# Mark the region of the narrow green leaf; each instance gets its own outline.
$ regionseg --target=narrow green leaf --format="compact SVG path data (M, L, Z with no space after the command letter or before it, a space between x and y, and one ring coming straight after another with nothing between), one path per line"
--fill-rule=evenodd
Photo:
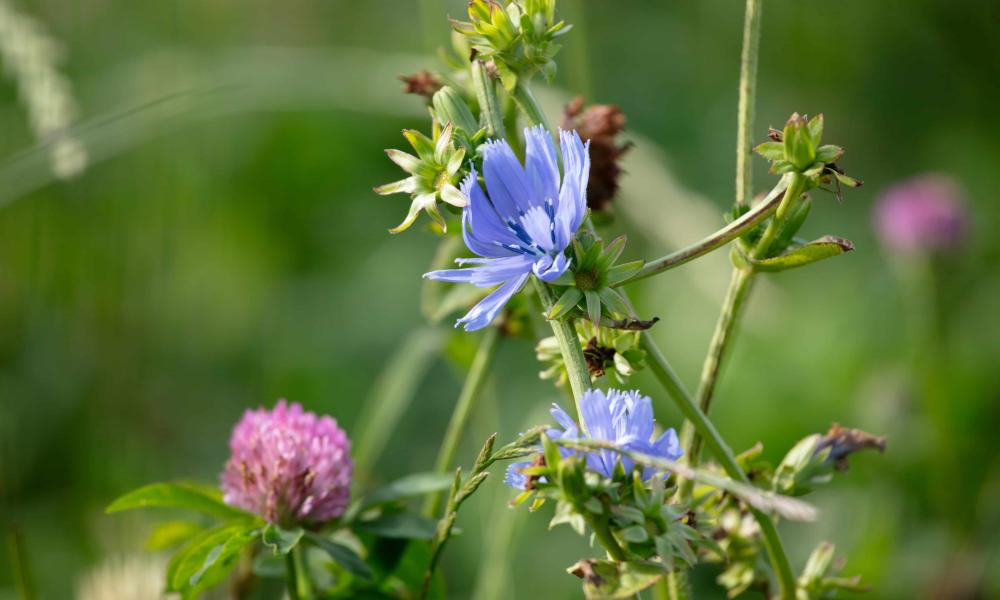
M337 563L349 572L361 579L369 581L374 578L374 574L370 566L352 549L315 532L306 532L305 537L308 541L324 551Z
M609 243L603 253L598 260L597 267L599 271L605 271L614 265L625 249L627 241L627 237L623 235L616 238Z
M588 290L584 292L585 300L586 298L587 313L589 318L595 325L600 323L601 311L601 303L599 294L594 291Z
M548 313L547 318L551 320L561 318L570 312L578 303L583 296L583 292L574 287L570 287L563 293Z
M162 508L187 509L226 519L256 519L258 518L237 508L229 506L222 501L221 493L217 489L186 482L171 482L150 484L128 493L113 501L105 510L109 514L139 508Z
M645 261L638 260L616 265L607 271L607 285L613 287L630 278L644 266Z
M300 528L290 529L284 529L274 524L270 524L263 530L262 537L262 542L271 549L275 555L280 554L288 554L297 545L304 535L304 530Z
M370 493L364 501L364 506L369 507L410 497L418 496L447 489L451 484L453 478L451 474L426 472L408 475Z
M599 296L601 301L610 312L612 317L618 319L623 319L631 316L629 307L618 291L610 287L600 289Z
M853 243L848 240L833 236L824 236L824 237L784 253L775 257L751 262L755 270L769 272L777 272L799 267L825 259L843 254L854 249Z

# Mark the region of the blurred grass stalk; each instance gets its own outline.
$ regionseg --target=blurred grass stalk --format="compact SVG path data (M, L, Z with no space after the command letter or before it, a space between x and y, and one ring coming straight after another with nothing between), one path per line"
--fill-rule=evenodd
M432 364L439 358L446 334L440 328L427 326L413 331L404 339L376 379L371 391L357 420L357 441L354 452L357 475L354 480L356 484L370 480L373 469L407 408L415 396L421 382Z

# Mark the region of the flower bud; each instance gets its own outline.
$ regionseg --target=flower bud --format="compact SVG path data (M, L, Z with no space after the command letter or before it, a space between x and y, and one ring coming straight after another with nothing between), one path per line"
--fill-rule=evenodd
M434 115L438 122L443 126L451 123L456 130L468 137L472 137L480 129L478 121L473 115L461 94L450 86L444 86L433 95L432 102Z

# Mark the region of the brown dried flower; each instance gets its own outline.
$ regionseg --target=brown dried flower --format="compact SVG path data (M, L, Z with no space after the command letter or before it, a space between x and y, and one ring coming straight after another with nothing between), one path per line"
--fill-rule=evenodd
M616 136L624 130L626 123L626 117L616 105L595 104L584 109L584 98L578 95L564 109L563 129L577 131L583 140L590 140L591 171L587 191L587 206L594 211L604 211L618 191L618 179L622 172L618 162L631 146L630 142L620 145L616 141Z
M415 94L430 99L437 91L443 87L443 83L436 75L426 70L422 70L412 75L402 75L398 78L404 83L403 92L409 94Z

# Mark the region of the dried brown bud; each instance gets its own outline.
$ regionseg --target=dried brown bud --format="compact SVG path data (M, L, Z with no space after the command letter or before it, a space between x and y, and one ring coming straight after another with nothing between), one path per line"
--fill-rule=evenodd
M588 342L583 352L587 364L588 370L593 377L598 378L604 376L605 372L605 365L614 360L614 356L616 352L614 348L599 346L597 337L592 337Z
M618 179L621 173L619 161L632 144L617 145L615 137L625 129L626 117L617 106L597 104L584 108L584 99L578 95L564 109L563 129L577 131L582 139L590 141L591 169L587 192L588 207L595 211L604 211L618 190Z
M398 78L404 83L403 92L409 94L415 94L430 99L437 91L443 87L443 84L437 76L426 70L422 70L412 75L402 75Z
M816 453L826 448L830 448L830 453L827 460L833 462L839 471L845 471L848 467L847 459L849 455L860 450L872 448L884 452L887 444L884 437L875 436L859 429L845 428L834 422L829 430L820 440L816 448Z

